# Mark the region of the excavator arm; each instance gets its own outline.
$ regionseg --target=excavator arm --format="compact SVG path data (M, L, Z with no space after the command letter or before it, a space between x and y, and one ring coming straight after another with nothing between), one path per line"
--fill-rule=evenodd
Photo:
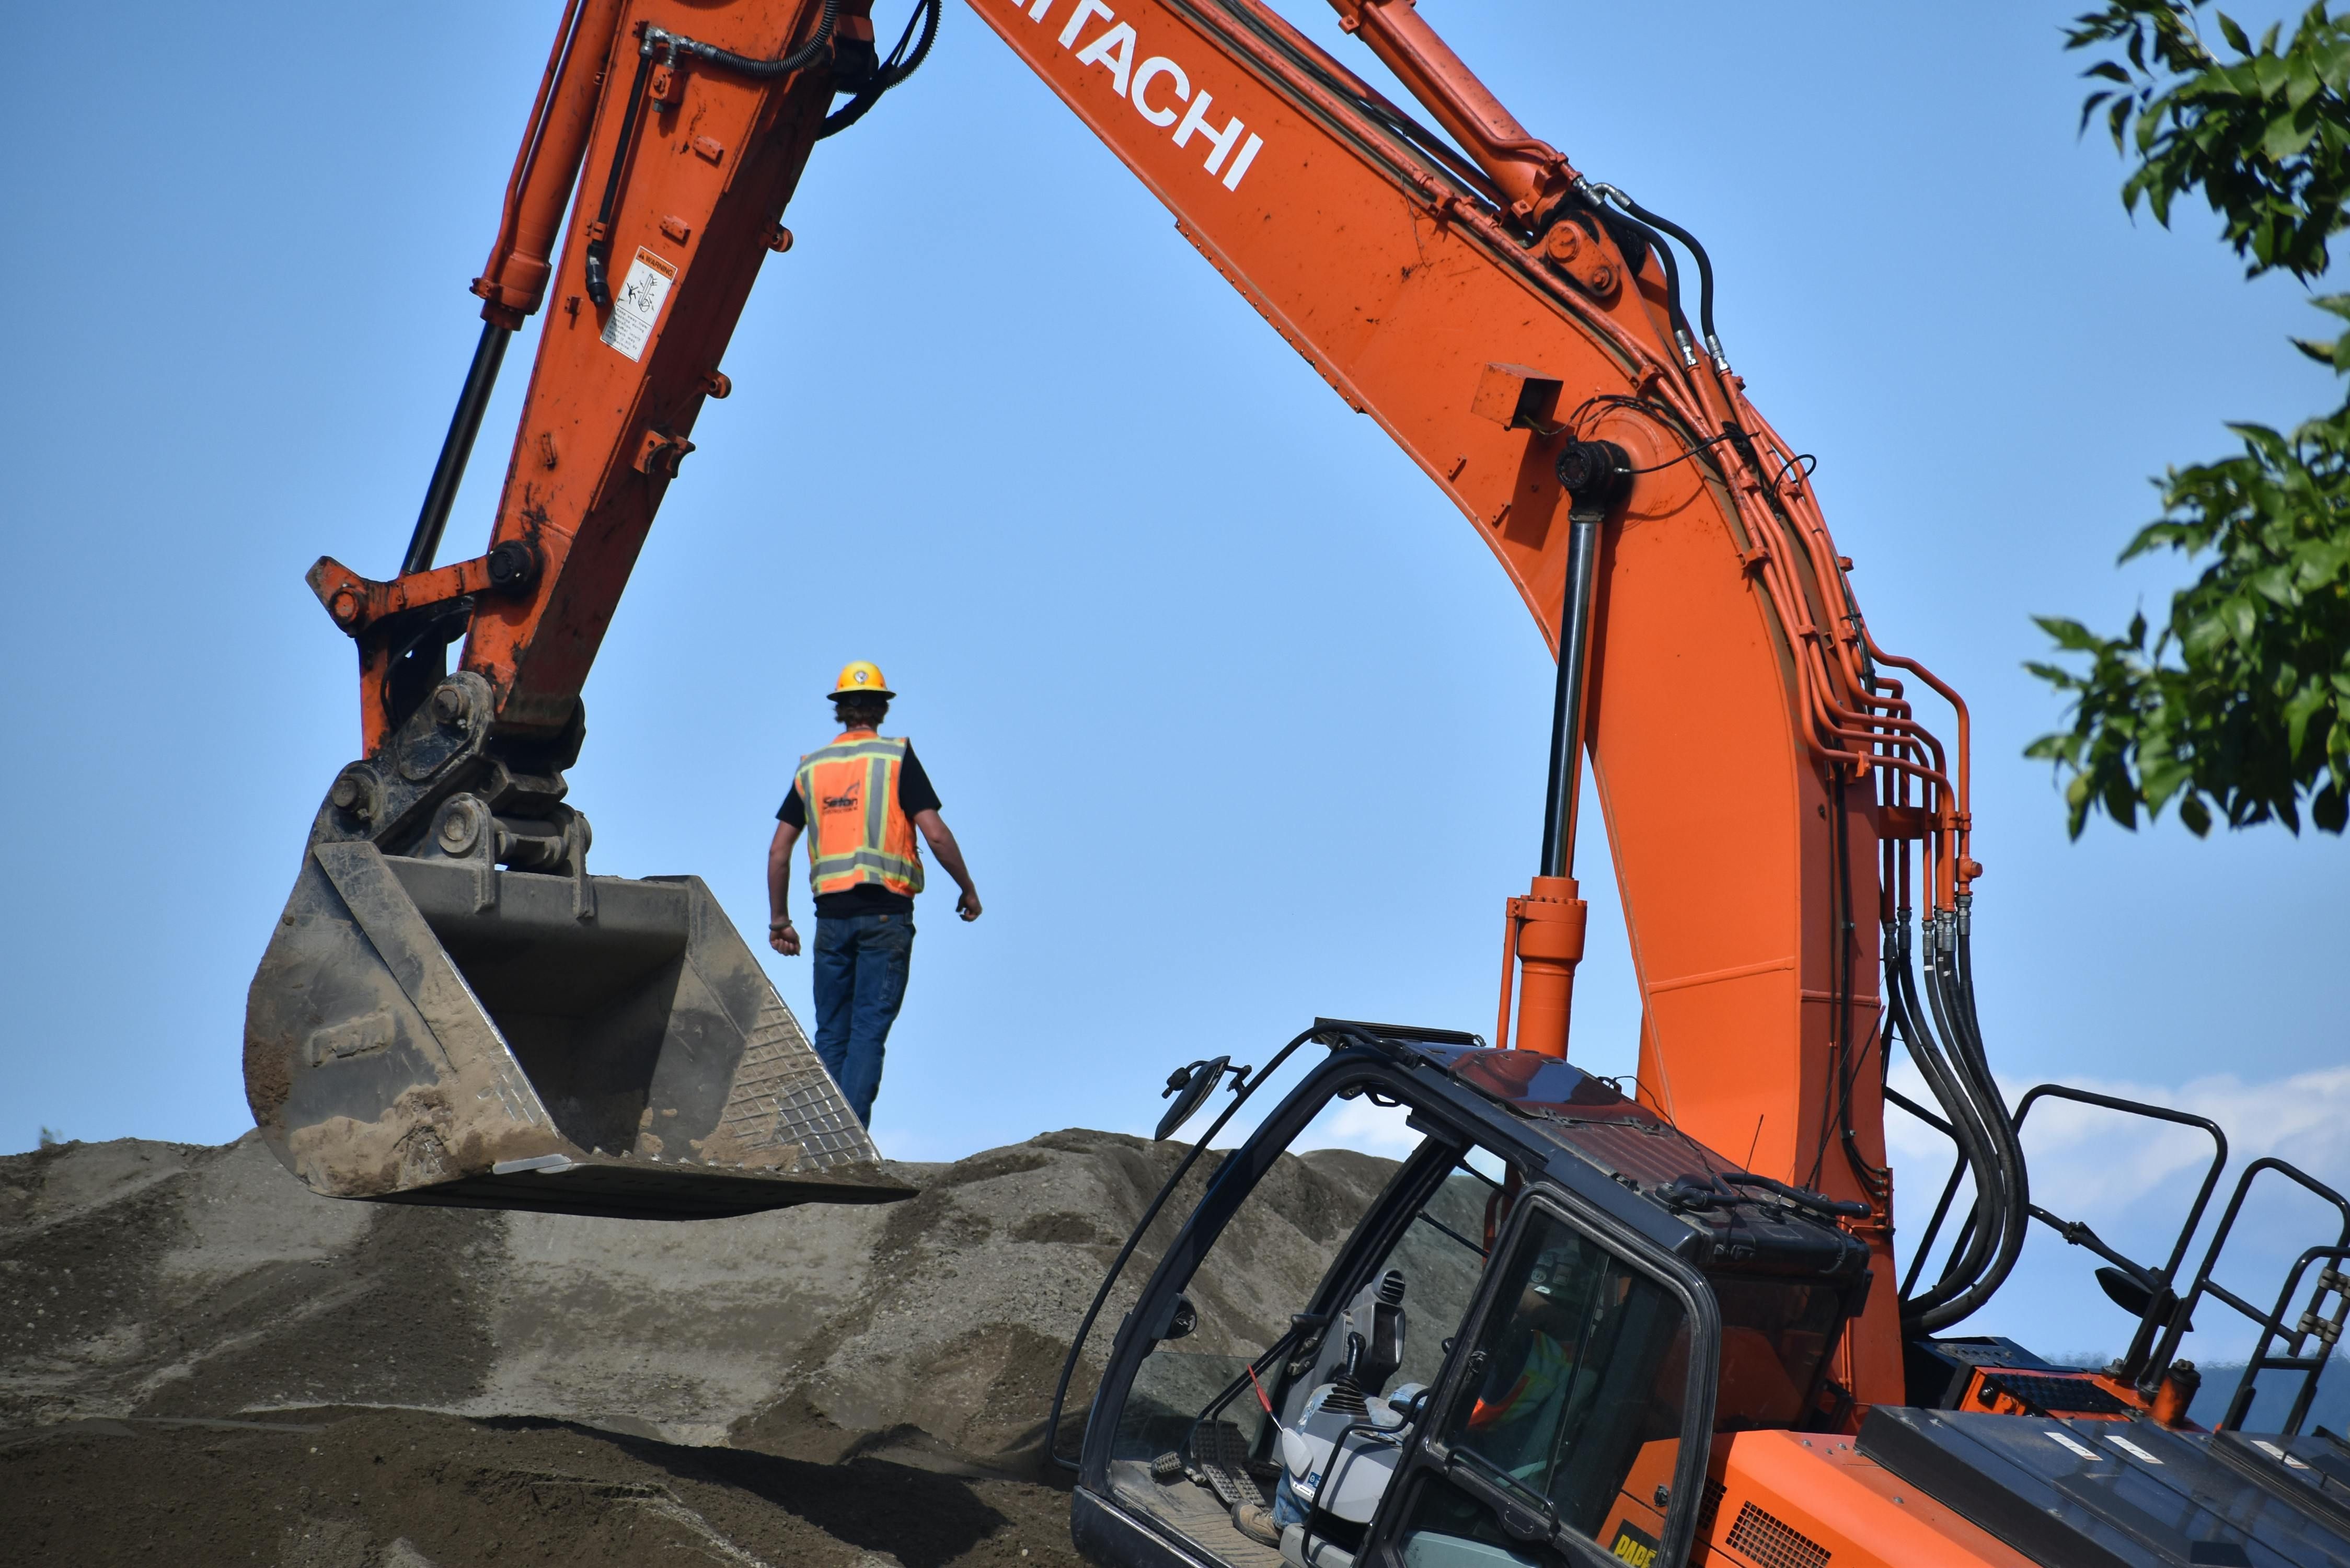
M1927 671L1874 644L1797 452L1751 405L1715 332L1711 264L1695 240L1521 128L1405 0L1331 0L1341 19L1401 80L1434 128L1385 99L1257 0L971 0L978 14L1172 212L1181 233L1354 409L1378 421L1491 548L1560 659L1547 818L1527 891L1507 901L1499 1042L1563 1055L1586 912L1573 874L1581 768L1594 770L1643 995L1639 1097L1756 1173L1864 1204L1880 1279L1891 1281L1891 1181L1880 1128L1885 1019L1923 1056L1981 1189L1961 1257L1903 1308L1882 1288L1846 1338L1837 1376L1864 1401L1899 1397L1899 1318L1929 1326L1964 1313L2005 1267L2022 1233L2021 1163L1974 1031L1965 947L1970 881L1963 705ZM598 909L657 886L587 874L588 826L563 796L583 730L579 691L651 520L680 468L761 259L790 244L780 217L817 140L858 117L928 51L940 0L922 0L889 59L876 57L866 0L572 0L547 65L482 278L484 333L400 574L379 582L322 559L310 582L359 650L363 751L322 804L297 893L255 985L246 1069L257 1120L320 1191L565 1207L591 1185L515 1163L608 1160L607 1185L652 1194L684 1153L725 1212L809 1197L775 1175L830 1137L851 1164L872 1151L822 1105L822 1135L775 1113L747 1043L688 1061L695 1023L655 994L723 918L702 893L686 938L644 953L646 981L590 1007L560 995L609 923ZM436 566L441 535L508 337L542 306L547 315L486 550ZM749 983L727 1026L742 1043L784 1037L772 992ZM1958 744L1948 750L1912 712L1920 688L1956 707ZM449 986L359 955L400 945ZM605 1054L631 1064L592 1084L551 1085ZM505 960L529 899L532 961ZM385 895L380 933L361 913L366 888ZM1913 909L1925 978L1910 978Z

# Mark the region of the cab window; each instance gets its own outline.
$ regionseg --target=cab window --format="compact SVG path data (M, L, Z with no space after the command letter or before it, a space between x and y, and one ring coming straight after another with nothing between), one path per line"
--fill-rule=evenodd
M1461 1488L1430 1473L1411 1500L1402 1531L1406 1560L1416 1568L1451 1568L1557 1560L1529 1542L1565 1532L1627 1562L1648 1562L1662 1534L1662 1500L1673 1481L1687 1401L1688 1317L1675 1293L1545 1209L1535 1210L1508 1251L1493 1301L1438 1433L1465 1475Z
M1232 1563L1277 1561L1282 1537L1301 1538L1310 1516L1322 1541L1346 1553L1360 1543L1418 1409L1413 1397L1435 1379L1465 1323L1485 1266L1484 1226L1498 1183L1494 1158L1413 1127L1419 1140L1400 1163L1318 1144L1335 1142L1360 1120L1362 1098L1388 1107L1399 1125L1406 1110L1367 1088L1341 1092L1300 1133L1235 1211L1182 1289L1184 1308L1142 1362L1118 1411L1109 1478L1114 1494ZM1338 1558L1317 1552L1317 1568L1344 1568Z
M1755 1279L1717 1274L1711 1278L1722 1319L1722 1345L1715 1425L1716 1431L1786 1428L1799 1426L1806 1416L1826 1359L1845 1320L1844 1285L1774 1278Z

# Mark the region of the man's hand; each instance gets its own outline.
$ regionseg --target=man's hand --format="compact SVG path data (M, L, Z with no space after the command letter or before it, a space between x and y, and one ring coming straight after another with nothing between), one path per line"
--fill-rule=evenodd
M800 950L800 940L785 910L787 898L786 888L791 849L802 830L779 819L767 854L766 878L771 914L769 940L773 950L785 956L796 956Z
M962 921L969 922L980 918L982 907L957 843L936 809L930 809L914 814L911 821L939 859L941 865L956 881L962 891L956 904L956 910Z

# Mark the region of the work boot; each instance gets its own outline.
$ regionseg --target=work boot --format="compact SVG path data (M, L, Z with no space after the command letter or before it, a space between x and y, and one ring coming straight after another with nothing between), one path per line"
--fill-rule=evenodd
M1232 1515L1234 1527L1249 1539L1269 1546L1279 1548L1282 1537L1282 1529L1275 1521L1270 1508L1261 1503L1243 1501L1233 1505Z

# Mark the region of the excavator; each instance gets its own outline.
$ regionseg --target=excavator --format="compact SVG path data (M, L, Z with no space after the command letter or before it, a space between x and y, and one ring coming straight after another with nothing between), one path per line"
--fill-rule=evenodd
M1256 1069L1218 1055L1175 1073L1161 1137L1228 1095L1128 1241L1069 1348L1045 1452L1073 1472L1072 1534L1089 1560L1123 1568L1544 1568L1553 1564L2350 1564L2350 1446L2307 1417L2350 1303L2350 1199L2274 1158L2240 1170L2198 1267L2186 1264L2229 1162L2223 1129L2185 1113L2045 1084L2010 1106L1991 1070L1975 1004L1967 707L1948 684L1876 641L1821 513L1805 455L1753 407L1716 330L1714 267L1698 238L1527 131L1406 0L1328 0L1417 109L1388 98L1259 0L969 0L980 18L1174 214L1178 230L1355 410L1371 416L1458 509L1513 582L1556 658L1544 820L1529 886L1505 901L1500 1003L1492 1034L1320 1019ZM588 821L566 797L585 732L580 690L657 509L684 468L735 323L816 143L856 124L931 53L941 0L921 0L885 56L865 0L568 0L523 138L478 295L482 334L400 570L380 580L321 558L308 583L359 653L362 753L331 781L249 995L244 1076L256 1124L291 1172L328 1197L672 1220L905 1197L723 911L697 878L591 875ZM2168 1257L2143 1263L2032 1199L2022 1129L2050 1097L2196 1130L2214 1155ZM2099 1285L2137 1324L2126 1353L2104 1368L2053 1364L2007 1338L1950 1333L2000 1288L2035 1221L2100 1258ZM1596 1077L1567 1056L1586 910L1575 873L1586 766L1603 813L1643 1003L1637 1073ZM547 309L485 550L439 565L441 539L508 342ZM2337 1212L2340 1231L2299 1253L2272 1305L2214 1272L2249 1199L2291 1189ZM1954 1166L1903 1272L1897 1267L1887 1105L1950 1138ZM1314 1182L1327 1127L1370 1106L1418 1141L1374 1191ZM2224 1418L2199 1425L2181 1336L2225 1309L2259 1334ZM1308 1044L1322 1054L1201 1180L1191 1175L1240 1108ZM2276 1430L2247 1432L2261 1374L2296 1390ZM1161 1216L1175 1229L1146 1281L1120 1280ZM1887 1081L1897 1040L1936 1103ZM1081 1381L1092 1386L1067 1454L1062 1416ZM1103 1352L1086 1353L1110 1302L1127 1303Z

